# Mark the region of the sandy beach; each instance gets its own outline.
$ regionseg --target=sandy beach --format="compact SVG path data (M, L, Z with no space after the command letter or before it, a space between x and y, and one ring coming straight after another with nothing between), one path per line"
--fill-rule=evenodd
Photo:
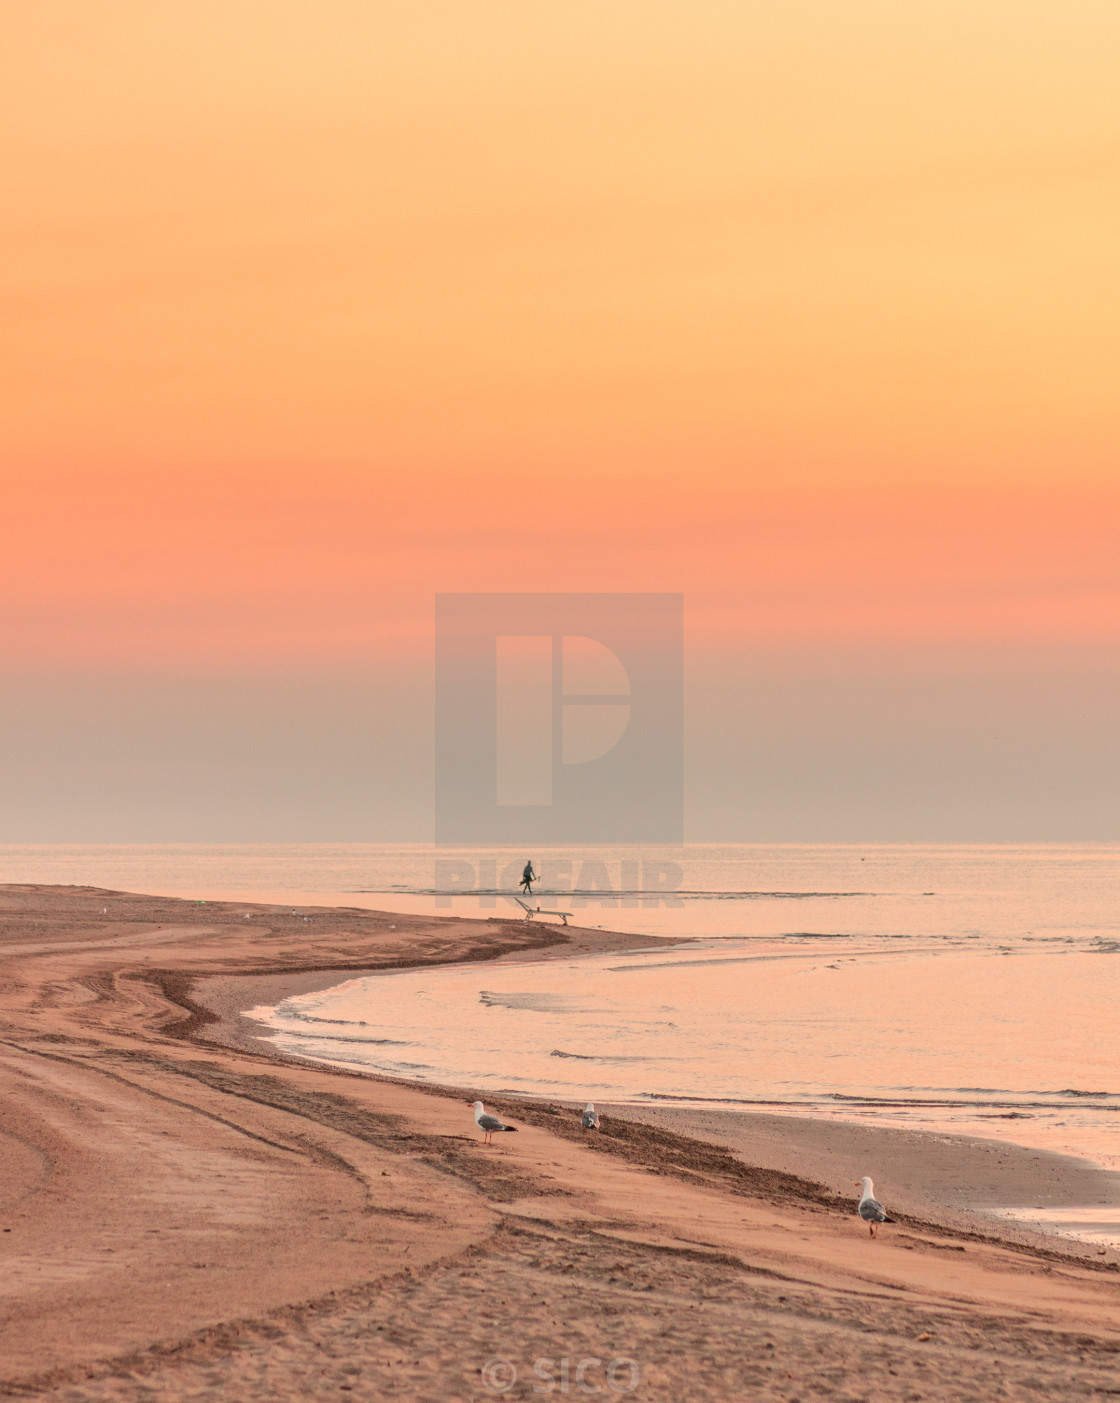
M650 938L511 921L424 918L357 910L191 902L82 888L0 887L0 1132L6 1172L0 1185L0 1393L40 1399L519 1398L550 1391L657 1399L884 1399L1103 1398L1120 1394L1120 1264L1113 1253L1000 1225L984 1207L1117 1204L1115 1180L1083 1163L1002 1144L789 1118L676 1109L605 1109L603 1134L583 1135L572 1105L505 1101L495 1107L521 1128L486 1150L464 1103L472 1088L423 1088L278 1057L241 1011L376 969L650 946ZM853 1211L855 1172L870 1173L899 1221L873 1243Z

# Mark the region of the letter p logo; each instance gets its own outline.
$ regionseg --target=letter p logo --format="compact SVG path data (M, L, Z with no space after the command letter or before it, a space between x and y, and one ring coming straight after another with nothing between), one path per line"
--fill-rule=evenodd
M445 594L436 597L436 839L443 843L564 842L680 842L682 837L683 601L679 594Z

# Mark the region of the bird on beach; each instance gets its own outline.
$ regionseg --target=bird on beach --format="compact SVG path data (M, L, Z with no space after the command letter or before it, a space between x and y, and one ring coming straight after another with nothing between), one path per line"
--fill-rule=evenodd
M581 1125L584 1130L599 1130L599 1117L595 1110L593 1103L589 1102L586 1106L581 1118Z
M870 1237L877 1237L879 1223L891 1223L895 1221L888 1216L883 1206L874 1196L874 1186L871 1177L865 1176L856 1184L862 1191L857 1210L862 1220L868 1223Z
M473 1101L473 1105L475 1122L484 1133L484 1144L492 1144L492 1134L502 1132L517 1132L517 1127L506 1124L496 1117L485 1112L484 1106L481 1101Z

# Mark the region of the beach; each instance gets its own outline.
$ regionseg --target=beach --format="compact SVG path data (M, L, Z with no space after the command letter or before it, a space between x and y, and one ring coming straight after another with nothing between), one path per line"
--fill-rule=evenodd
M573 1104L498 1098L486 1102L520 1129L485 1149L470 1114L473 1087L425 1087L281 1056L243 1011L372 971L649 948L652 938L519 921L149 897L85 887L0 887L2 1138L0 1388L9 1396L78 1399L436 1398L525 1397L548 1391L672 1399L1104 1397L1120 1393L1120 1262L1114 1252L1005 1223L984 1208L1116 1206L1115 1178L1084 1162L989 1141L755 1114L603 1106L604 1132L584 1135ZM854 1212L854 1171L872 1174L896 1221L873 1242Z

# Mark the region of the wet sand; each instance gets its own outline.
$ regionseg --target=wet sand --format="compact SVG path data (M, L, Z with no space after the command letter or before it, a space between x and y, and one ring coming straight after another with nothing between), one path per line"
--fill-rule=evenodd
M687 1108L618 1106L603 1110L731 1149L740 1159L764 1168L804 1176L844 1197L865 1174L873 1175L877 1193L890 1203L891 1211L968 1233L998 1236L1036 1246L1117 1260L1120 1254L1092 1243L1082 1244L1006 1220L998 1210L1029 1208L1043 1221L1055 1210L1083 1207L1088 1221L1097 1209L1114 1237L1120 1236L1120 1175L1074 1157L1044 1152L1003 1141L786 1114L744 1113Z
M468 1398L529 1397L566 1377L623 1397L664 1399L1103 1397L1120 1391L1120 1270L1111 1258L1079 1259L1056 1244L1003 1242L946 1221L959 1210L946 1186L968 1168L949 1141L889 1151L883 1138L857 1141L752 1115L753 1140L729 1146L726 1118L673 1110L660 1125L612 1116L599 1137L581 1133L572 1107L499 1102L521 1130L484 1150L463 1101L470 1088L427 1089L276 1057L237 1010L373 969L518 954L653 945L653 940L508 921L443 920L355 911L193 903L74 888L0 887L0 1137L6 1170L0 1189L0 1393L48 1399ZM871 1152L890 1160L907 1218L872 1244L836 1180ZM1064 1194L1084 1192L1073 1166L1050 1155L1004 1164L986 1165L992 1185Z

